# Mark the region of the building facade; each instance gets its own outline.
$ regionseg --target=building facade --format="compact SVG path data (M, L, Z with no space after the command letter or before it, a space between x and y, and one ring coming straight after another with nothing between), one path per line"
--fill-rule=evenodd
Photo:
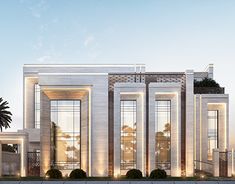
M81 168L90 176L114 176L125 175L127 171L134 168L142 171L144 175L149 175L152 170L158 168L166 170L167 174L173 176L193 176L196 170L203 170L210 173L214 172L210 164L214 163L214 150L225 151L229 149L228 138L229 106L229 98L222 87L214 88L194 87L194 81L201 81L206 78L213 79L213 65L209 65L204 72L196 72L189 70L182 72L145 72L145 65L24 65L24 127L21 132L27 134L27 149L29 153L36 153L40 161L40 175L44 176L47 170L52 167L60 169L64 175L69 174L74 168ZM31 167L27 165L25 173L29 173Z

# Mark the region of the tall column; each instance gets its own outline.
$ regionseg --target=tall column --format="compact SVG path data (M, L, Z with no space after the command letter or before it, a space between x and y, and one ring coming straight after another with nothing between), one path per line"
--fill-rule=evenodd
M120 140L121 142L120 135L121 126L120 123L121 119L120 118L120 90L118 88L114 88L114 176L116 176L120 175L120 164L121 160L120 147Z
M88 128L89 129L88 125L89 121L89 94L85 94L81 99L81 135L81 161L80 159L81 165L81 169L83 169L88 175L89 171L89 152L88 154L89 148L89 132Z
M215 177L219 177L219 149L213 149L213 176Z
M23 125L24 129L30 129L34 128L34 124L35 116L34 112L35 110L35 94L34 87L36 82L37 84L37 79L32 77L25 77L24 82L24 123Z
M186 118L185 138L186 142L185 146L186 146L185 150L186 150L185 156L186 162L185 160L186 166L186 176L189 177L193 176L194 174L194 130L194 71L192 70L186 70Z
M23 137L20 145L21 145L20 153L21 155L21 165L22 163L21 168L21 172L20 170L21 174L21 177L26 177L27 173L27 158L28 142L28 137L24 137L24 139Z
M50 103L49 99L42 90L41 93L41 112L40 123L41 121L40 132L41 148L41 152L40 157L41 155L40 164L40 176L45 176L45 174L50 168L50 132L51 128L50 123Z

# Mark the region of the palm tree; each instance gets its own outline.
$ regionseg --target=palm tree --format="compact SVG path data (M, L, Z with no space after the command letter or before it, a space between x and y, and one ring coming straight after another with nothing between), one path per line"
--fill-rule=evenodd
M10 124L12 121L12 117L11 119L12 114L11 112L7 110L9 108L8 103L7 101L3 101L2 97L1 99L0 97L0 127L1 133L4 126L5 129L10 128Z

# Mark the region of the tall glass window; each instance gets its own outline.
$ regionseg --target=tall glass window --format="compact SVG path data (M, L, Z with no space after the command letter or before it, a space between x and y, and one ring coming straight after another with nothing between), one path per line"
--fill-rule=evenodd
M40 128L40 86L37 84L34 85L35 95L35 128Z
M171 158L171 104L170 100L166 100L162 101L156 100L158 101L155 101L155 147L155 167L158 168L166 170L170 170Z
M213 149L219 148L218 147L218 111L216 110L211 110L213 111L208 111L208 160L212 160Z
M121 101L121 168L121 175L125 175L128 170L136 168L136 101L132 100L134 101Z
M80 167L80 100L51 100L51 119L53 126L55 130L52 131L55 133L53 142L55 151L54 156L54 165L59 169L65 174L68 174L72 170Z

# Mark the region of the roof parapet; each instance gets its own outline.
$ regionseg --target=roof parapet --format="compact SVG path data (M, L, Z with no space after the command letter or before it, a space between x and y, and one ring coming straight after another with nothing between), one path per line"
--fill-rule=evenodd
M206 67L205 72L209 73L208 74L208 78L213 79L213 77L214 65L212 64L210 64Z

